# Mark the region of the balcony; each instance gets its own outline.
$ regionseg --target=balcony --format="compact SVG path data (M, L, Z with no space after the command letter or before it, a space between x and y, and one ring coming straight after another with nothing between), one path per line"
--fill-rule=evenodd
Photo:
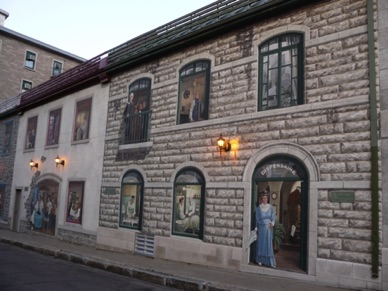
M123 160L143 158L149 151L152 146L152 142L150 142L149 131L150 133L150 122L152 113L151 109L147 111L142 111L128 116L123 118L122 135L121 133L119 144L119 151L116 159Z

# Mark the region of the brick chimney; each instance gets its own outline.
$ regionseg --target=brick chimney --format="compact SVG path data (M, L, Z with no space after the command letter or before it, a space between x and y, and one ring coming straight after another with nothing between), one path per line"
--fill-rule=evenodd
M8 18L9 14L9 13L1 9L0 10L0 26L4 26L4 23L7 18Z

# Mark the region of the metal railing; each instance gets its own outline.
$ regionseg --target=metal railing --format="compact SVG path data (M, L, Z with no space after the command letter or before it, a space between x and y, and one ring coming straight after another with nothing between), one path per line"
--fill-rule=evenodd
M192 38L196 34L201 34L205 30L210 30L226 22L232 22L246 15L253 14L257 11L272 5L285 2L285 0L219 0L170 22L157 28L132 39L108 51L108 65L107 69L109 70L129 60L138 58L141 54L148 54L152 51L167 47L172 43L181 41Z
M149 132L150 122L152 111L148 110L149 111L143 111L133 114L127 116L123 118L123 127L121 140L121 144L129 144L145 142L149 141Z

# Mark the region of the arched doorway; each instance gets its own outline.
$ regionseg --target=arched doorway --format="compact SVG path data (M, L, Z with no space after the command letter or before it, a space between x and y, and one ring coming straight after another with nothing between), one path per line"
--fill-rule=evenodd
M59 184L57 181L50 179L46 179L40 181L35 187L33 192L33 196L31 200L31 214L30 221L31 229L34 231L52 235L55 235L56 223L57 219L58 197L58 192Z
M289 156L283 155L277 155L268 157L260 162L254 170L252 178L251 229L255 229L255 210L258 204L258 197L260 192L265 190L270 193L269 203L273 206L276 214L276 221L274 231L274 242L276 236L280 234L280 245L275 247L275 256L278 269L294 271L307 271L307 236L308 214L308 174L303 164L298 160ZM256 263L256 243L253 243L250 248L250 263Z

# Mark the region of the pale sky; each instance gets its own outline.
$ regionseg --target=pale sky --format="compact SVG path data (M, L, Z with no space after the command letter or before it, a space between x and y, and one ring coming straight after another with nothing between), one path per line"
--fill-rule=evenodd
M4 27L10 29L86 59L90 59L133 38L216 1L214 0L93 0L34 0L0 0L0 9L4 10L9 13L9 17L5 20Z

